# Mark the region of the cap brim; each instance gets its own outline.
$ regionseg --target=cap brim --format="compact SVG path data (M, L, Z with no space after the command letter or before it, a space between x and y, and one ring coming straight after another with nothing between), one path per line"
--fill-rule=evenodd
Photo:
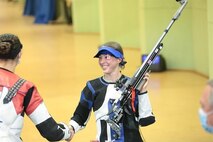
M105 46L104 46L100 48L98 52L94 57L94 58L98 58L101 54L107 54L108 53L112 55L117 58L123 58L123 55L118 51L113 48Z

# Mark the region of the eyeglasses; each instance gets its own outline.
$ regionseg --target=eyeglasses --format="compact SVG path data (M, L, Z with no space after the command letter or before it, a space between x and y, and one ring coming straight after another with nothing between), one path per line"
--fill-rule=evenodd
M104 60L109 60L114 56L112 56L108 54L103 54L98 57L100 59L98 60L106 59Z

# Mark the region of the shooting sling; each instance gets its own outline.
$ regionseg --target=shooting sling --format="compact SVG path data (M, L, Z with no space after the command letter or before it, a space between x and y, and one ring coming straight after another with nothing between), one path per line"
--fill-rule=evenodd
M7 94L3 100L3 104L5 104L9 103L12 99L13 97L16 93L26 80L25 80L21 78L10 88L10 89Z

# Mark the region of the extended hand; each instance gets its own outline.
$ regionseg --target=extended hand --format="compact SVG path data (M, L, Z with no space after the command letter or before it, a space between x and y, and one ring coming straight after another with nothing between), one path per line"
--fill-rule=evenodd
M69 126L70 137L68 139L64 139L68 142L70 142L72 139L75 133L73 127L69 125L68 128Z
M74 134L74 131L72 127L68 125L64 124L66 123L60 122L59 124L60 128L64 133L63 141L64 140L65 140L69 142L70 142Z

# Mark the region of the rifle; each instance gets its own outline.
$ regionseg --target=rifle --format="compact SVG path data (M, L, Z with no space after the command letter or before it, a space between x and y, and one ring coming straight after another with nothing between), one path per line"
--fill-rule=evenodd
M119 90L122 92L121 97L115 100L112 105L112 110L107 114L110 115L111 113L111 116L107 118L106 122L107 122L112 129L113 130L116 132L117 136L116 138L119 138L121 134L120 129L121 129L119 123L123 115L124 110L124 106L126 105L132 94L132 90L136 89L140 90L140 89L144 84L146 81L144 78L146 73L148 72L151 65L155 58L159 53L163 47L163 45L162 41L170 29L173 24L179 17L181 13L185 7L188 2L187 0L175 0L181 4L181 6L176 12L168 26L164 31L163 33L157 42L154 47L138 70L137 70L132 78L124 83L123 82L122 80L118 81L115 86L117 90Z

